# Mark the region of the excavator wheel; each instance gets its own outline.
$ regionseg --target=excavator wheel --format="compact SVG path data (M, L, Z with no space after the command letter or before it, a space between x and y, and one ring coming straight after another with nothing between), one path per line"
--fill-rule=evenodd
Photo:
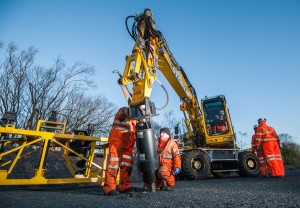
M204 179L208 177L210 175L211 165L206 154L203 152L199 150L192 150L190 151L184 152L182 158L182 168L185 178L193 180Z
M238 154L239 164L239 169L238 174L243 177L255 177L259 175L260 173L259 162L257 156L251 152L243 151Z

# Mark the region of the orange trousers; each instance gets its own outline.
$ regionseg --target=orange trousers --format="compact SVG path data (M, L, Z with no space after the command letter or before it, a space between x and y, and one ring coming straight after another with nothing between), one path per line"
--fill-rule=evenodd
M263 142L261 148L258 153L258 157L259 159L261 172L262 176L283 176L285 175L284 166L282 158L280 149L277 141L270 141L266 142Z
M167 186L174 186L175 184L175 178L171 169L169 165L161 165L157 173L157 177L156 184L157 188L159 188L163 187L165 181Z
M126 136L122 138L114 138L109 141L109 150L108 159L105 177L104 185L103 189L105 194L106 194L113 190L116 190L116 181L119 169L120 169L120 173L119 190L122 191L126 189L131 188L130 179L132 168L133 160L132 156L134 143L134 140Z

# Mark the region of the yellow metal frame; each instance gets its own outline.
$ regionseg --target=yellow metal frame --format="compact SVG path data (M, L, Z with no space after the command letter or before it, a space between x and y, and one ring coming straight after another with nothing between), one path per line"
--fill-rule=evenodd
M36 130L27 130L15 128L14 125L9 124L4 127L0 127L0 138L4 135L10 135L14 136L13 139L1 140L0 142L4 143L3 147L9 147L9 150L0 153L0 185L33 185L60 184L83 183L100 183L102 186L105 178L105 171L107 162L108 148L107 144L108 138L79 135L65 134L65 123L50 122L41 119L38 123ZM36 150L24 153L24 149L32 145L40 147L41 151L38 167L34 171L35 175L31 178L22 179L16 178L11 178L10 176L18 161L25 156L28 156ZM56 153L65 159L68 168L73 177L69 178L53 178L49 179L45 177L45 172L47 168L42 166L47 156L48 150ZM87 158L70 148L70 142L76 140L87 141L91 141L90 153ZM83 174L76 174L72 165L72 161L69 156L69 152L81 159L87 161L87 165ZM94 162L96 149L102 149L104 153L102 161L98 163ZM3 160L8 154L12 159L7 161ZM57 151L56 147L61 147L63 152ZM103 145L97 145L97 142L101 142Z

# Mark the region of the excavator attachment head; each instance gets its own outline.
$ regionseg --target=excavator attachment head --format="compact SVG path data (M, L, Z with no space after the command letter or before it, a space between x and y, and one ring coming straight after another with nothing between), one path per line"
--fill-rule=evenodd
M138 119L149 118L155 116L157 116L156 111L155 103L150 101L149 97L148 99L147 97L145 100L145 103L137 106L130 106L130 112L129 110L130 116L130 118L133 119L140 120Z

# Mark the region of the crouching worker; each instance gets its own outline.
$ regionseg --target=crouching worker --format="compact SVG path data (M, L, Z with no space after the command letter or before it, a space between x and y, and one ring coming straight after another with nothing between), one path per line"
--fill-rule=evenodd
M105 180L103 189L104 191L104 195L117 195L116 186L116 180L118 173L120 167L120 172L119 193L127 193L132 191L130 182L130 178L132 170L133 158L133 151L135 140L136 120L130 120L129 113L129 108L125 107L120 108L115 116L113 123L112 128L109 135L108 142L109 149L107 166L105 174Z
M169 128L162 128L160 131L160 137L158 142L158 146L157 153L158 153L160 166L157 173L157 177L156 186L159 191L159 189L161 190L172 191L175 184L175 179L174 175L176 175L180 173L181 167L181 158L178 144L176 140L171 138Z

